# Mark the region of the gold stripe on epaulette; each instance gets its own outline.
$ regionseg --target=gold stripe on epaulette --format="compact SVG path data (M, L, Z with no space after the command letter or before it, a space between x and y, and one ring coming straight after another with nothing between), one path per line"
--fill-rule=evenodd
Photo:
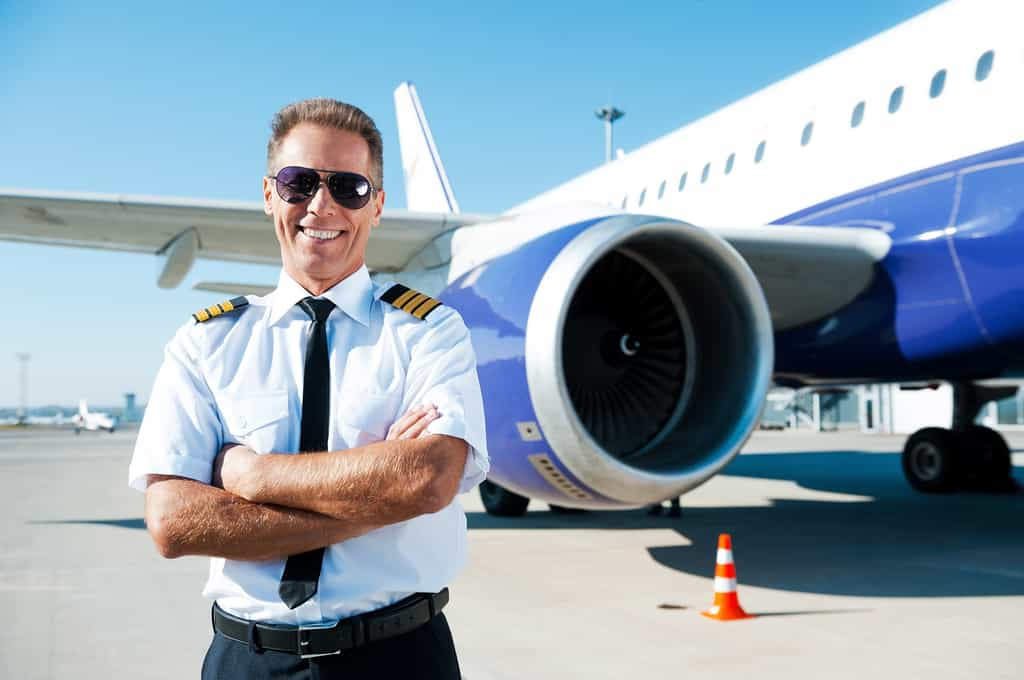
M404 311L411 314L416 307L429 297L421 293L417 293L415 296L400 307Z
M399 309L402 309L405 303L410 299L415 296L419 294L417 291L411 289L408 290L391 303L393 306Z
M437 307L441 305L442 303L436 299L428 298L428 301L413 312L413 315L422 320L432 311Z
M211 319L246 307L250 303L243 295L224 302L216 304L200 310L192 315L197 322L205 322Z
M412 315L418 319L423 320L435 309L444 304L439 301L421 292L408 288L401 284L395 284L381 295L381 300L403 311Z

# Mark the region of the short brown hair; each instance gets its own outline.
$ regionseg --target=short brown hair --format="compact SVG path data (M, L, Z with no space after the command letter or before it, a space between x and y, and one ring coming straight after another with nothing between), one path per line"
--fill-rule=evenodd
M274 160L283 140L292 129L301 123L310 123L358 134L367 142L371 160L371 182L377 187L383 187L383 145L381 135L372 118L356 106L328 98L312 98L287 105L275 114L271 124L271 135L267 147L268 171L272 174L277 171L273 166Z

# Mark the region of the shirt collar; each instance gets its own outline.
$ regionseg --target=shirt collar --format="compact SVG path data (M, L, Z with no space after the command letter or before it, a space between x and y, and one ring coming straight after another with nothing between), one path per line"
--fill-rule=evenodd
M355 320L366 326L370 325L370 311L373 300L373 286L365 265L317 297L328 299L339 309ZM311 295L282 269L277 287L273 294L273 302L270 310L269 325L275 325L301 300Z

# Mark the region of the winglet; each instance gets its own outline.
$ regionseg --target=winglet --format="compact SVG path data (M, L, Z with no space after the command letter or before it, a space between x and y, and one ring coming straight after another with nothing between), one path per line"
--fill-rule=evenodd
M394 97L406 193L407 209L415 211L456 214L460 211L414 86L411 82L402 82L394 92Z

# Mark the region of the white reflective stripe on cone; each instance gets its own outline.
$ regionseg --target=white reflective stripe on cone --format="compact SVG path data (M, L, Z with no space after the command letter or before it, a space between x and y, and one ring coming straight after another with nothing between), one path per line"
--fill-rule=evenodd
M727 549L717 549L717 564L733 564L733 555L731 550Z
M736 578L715 577L714 582L714 591L719 593L724 592L736 592L737 582Z

